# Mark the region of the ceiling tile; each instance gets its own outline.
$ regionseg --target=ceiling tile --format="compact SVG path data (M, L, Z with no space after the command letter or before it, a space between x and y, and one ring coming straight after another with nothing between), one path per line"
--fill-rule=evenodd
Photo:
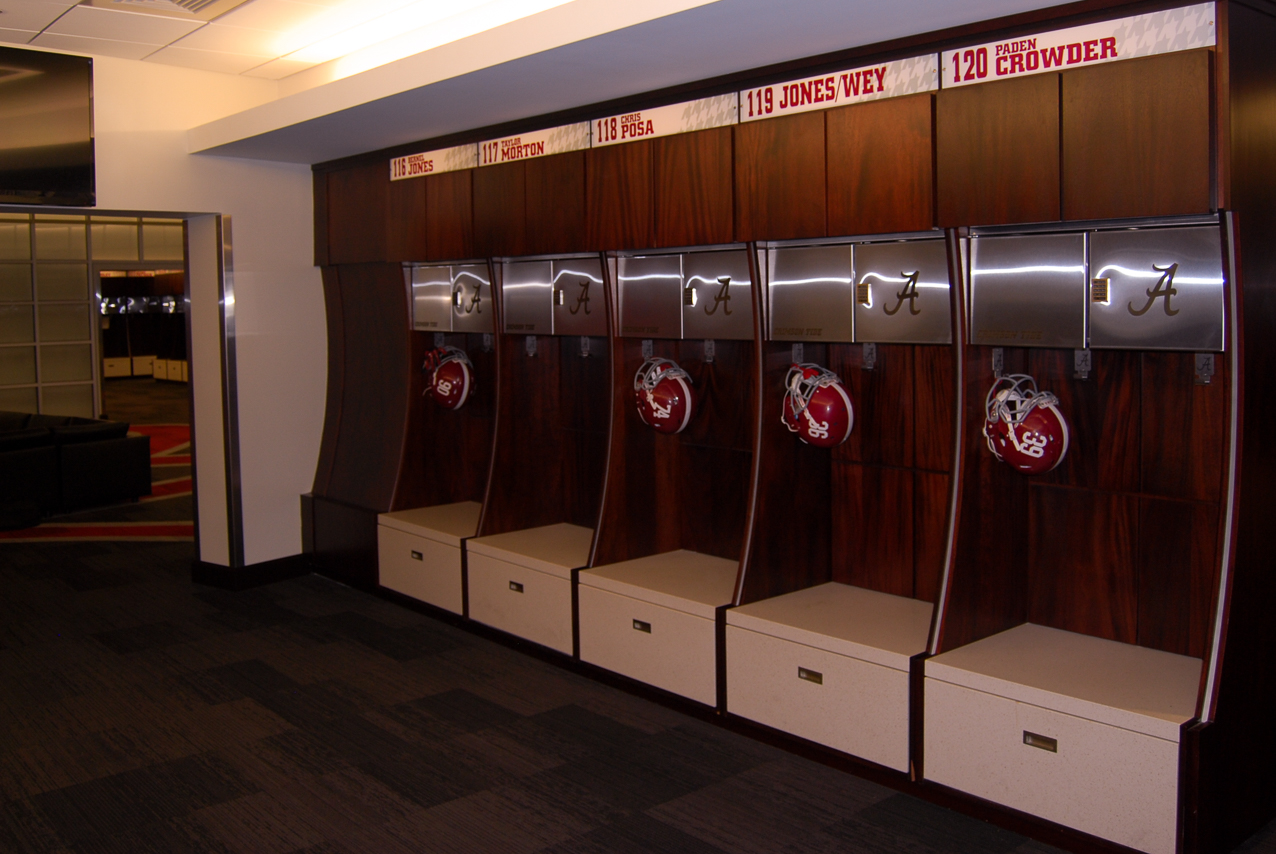
M32 31L0 28L0 42L12 44L26 44L36 35L38 31Z
M285 32L303 25L312 18L324 13L324 8L306 3L292 2L288 0L253 0L216 19L215 24L270 31L276 33Z
M40 31L55 20L74 4L57 2L41 2L37 0L0 0L0 28L7 29Z
M165 64L238 75L263 63L263 57L212 51L198 50L170 46L162 49L151 55L147 60Z
M211 23L172 44L177 47L205 51L211 51L242 54L260 57L259 62L263 59L270 59L279 55L276 45L280 38L279 33L223 25L219 23Z
M81 6L77 6L70 9L47 29L46 33L68 36L77 36L158 45L165 45L185 35L202 26L202 22L109 9Z
M285 59L275 59L249 71L244 72L244 76L278 80L311 67L319 63Z
M155 45L78 36L55 34L44 32L30 42L31 45L53 49L96 55L102 55L130 59L141 59L155 51Z

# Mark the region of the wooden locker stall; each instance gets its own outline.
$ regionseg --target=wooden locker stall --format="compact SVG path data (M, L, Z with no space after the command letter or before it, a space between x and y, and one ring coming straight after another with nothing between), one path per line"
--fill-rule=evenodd
M606 488L589 570L578 573L579 658L706 705L718 703L718 612L731 601L747 529L757 412L758 368L755 334L759 315L757 277L747 248L739 246L678 254L622 256L614 261L612 367L611 429ZM634 377L648 358L670 359L688 373L694 401L693 417L680 433L658 432L639 418Z
M770 247L767 251L768 329L764 350L761 432L753 530L733 609L727 612L727 709L732 712L904 774L911 770L914 671L926 649L942 567L948 515L955 398L947 250L942 236L933 232L902 241ZM855 422L845 442L824 449L801 440L780 419L795 363L829 368L839 377L854 406Z
M505 260L493 263L502 310L496 422L491 469L477 538L467 541L468 614L471 618L570 655L574 652L573 571L587 565L601 502L606 463L612 376L610 361L607 295L601 255Z

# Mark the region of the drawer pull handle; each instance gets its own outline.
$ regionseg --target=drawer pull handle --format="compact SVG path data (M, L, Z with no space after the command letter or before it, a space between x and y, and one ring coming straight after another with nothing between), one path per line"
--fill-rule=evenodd
M1057 739L1033 733L1025 730L1023 733L1023 744L1057 754Z
M651 632L651 623L635 619L632 621L633 625L633 629L639 631L650 634Z
M523 584L515 581L509 581L509 589L517 593L523 593L524 588Z
M411 552L411 559L420 561L423 560L423 553L419 551L413 550Z
M799 666L798 671L798 678L819 685L823 685L823 678L822 673L804 668Z

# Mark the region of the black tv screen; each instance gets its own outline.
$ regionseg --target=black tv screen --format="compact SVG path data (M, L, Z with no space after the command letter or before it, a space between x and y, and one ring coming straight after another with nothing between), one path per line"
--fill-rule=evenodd
M88 206L95 205L95 184L92 95L92 62L90 58L4 47L0 49L0 203Z

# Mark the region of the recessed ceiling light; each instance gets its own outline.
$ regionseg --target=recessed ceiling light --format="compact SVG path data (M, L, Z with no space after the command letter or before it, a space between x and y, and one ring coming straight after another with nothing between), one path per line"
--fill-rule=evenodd
M250 0L80 0L79 6L127 11L206 22L210 21L249 1Z

